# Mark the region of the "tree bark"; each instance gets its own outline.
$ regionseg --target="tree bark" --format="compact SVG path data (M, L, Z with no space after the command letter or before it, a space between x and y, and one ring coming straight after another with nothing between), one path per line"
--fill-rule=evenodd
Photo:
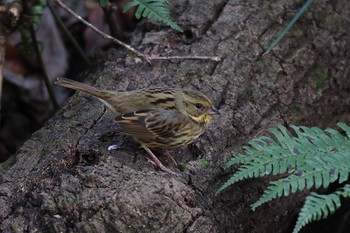
M315 1L292 29L271 54L261 56L269 45L292 18L301 6L293 1L235 1L231 0L191 1L171 1L173 17L185 30L184 34L178 33L161 24L142 20L133 34L131 44L139 49L153 54L170 55L192 55L221 56L221 62L188 60L164 61L152 61L152 66L142 63L136 58L123 51L110 49L103 58L96 57L96 68L89 72L85 81L101 88L116 90L128 90L152 86L165 86L189 88L201 91L211 97L222 113L199 140L187 148L173 150L172 154L182 166L178 177L159 171L147 160L146 153L128 137L120 135L113 124L114 115L95 98L80 92L72 97L64 107L26 142L15 157L0 166L0 229L4 232L219 232L290 232L304 200L305 192L278 199L260 207L254 213L249 206L258 199L271 178L246 180L230 187L217 197L214 192L231 176L234 170L224 171L223 166L231 156L235 155L248 140L279 124L300 124L324 127L333 125L339 121L349 123L350 78L349 29L349 8L346 0L332 1ZM110 144L118 145L117 150L107 151Z

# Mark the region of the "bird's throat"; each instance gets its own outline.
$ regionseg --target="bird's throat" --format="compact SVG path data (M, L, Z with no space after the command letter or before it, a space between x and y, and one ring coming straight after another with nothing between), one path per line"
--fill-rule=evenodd
M211 121L212 120L212 116L207 114L203 114L201 115L196 117L196 116L189 115L194 121L201 124L205 124L205 125Z

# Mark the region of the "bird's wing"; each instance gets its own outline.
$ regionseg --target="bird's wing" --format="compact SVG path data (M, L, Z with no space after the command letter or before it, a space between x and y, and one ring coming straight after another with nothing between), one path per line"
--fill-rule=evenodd
M123 114L115 118L115 121L119 124L120 130L123 133L134 137L144 143L153 142L166 143L166 140L170 140L174 138L179 133L180 133L185 125L187 129L187 124L188 120L182 113L175 111L171 111L163 109L144 109L146 110L136 111L137 112Z

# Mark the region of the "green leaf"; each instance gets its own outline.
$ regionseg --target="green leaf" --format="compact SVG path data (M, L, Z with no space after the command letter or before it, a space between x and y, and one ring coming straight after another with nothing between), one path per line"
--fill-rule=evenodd
M293 233L297 233L307 224L314 221L326 218L340 208L341 204L340 197L348 198L350 195L350 185L346 183L346 185L339 189L335 192L331 194L321 195L313 192L308 196L306 197L306 201L299 214L297 222L294 228Z
M106 7L107 3L108 0L98 0L98 4L102 7Z
M43 10L44 10L43 6L37 5L32 6L29 10L29 13L32 15L41 15L43 14Z
M345 131L348 137L349 140L350 138L350 127L345 124L341 122L337 124L339 127Z
M38 5L45 6L47 5L47 0L37 0Z
M304 13L311 4L314 1L312 0L307 0L303 6L289 23L282 31L269 47L264 54L264 55L270 52L290 30L303 13Z
M291 126L295 133L294 136L284 126L280 125L273 129L269 130L273 137L261 136L255 139L252 139L244 149L243 153L231 158L225 167L227 168L233 165L238 165L238 169L219 189L216 194L220 193L235 183L248 178L262 177L268 175L277 175L285 173L285 177L271 182L262 195L251 207L254 210L260 206L274 199L307 189L316 188L327 188L331 184L335 182L342 183L348 181L350 173L350 127L342 123L338 123L339 127L344 130L347 136L344 136L339 132L333 129L322 130L316 127ZM350 197L350 185L346 185L331 195L320 195L313 193L307 200L303 209L300 214L295 230L296 233L306 224L312 221L327 217L340 207L341 202L339 197Z
M209 161L207 159L203 158L199 159L196 161L198 162L206 167L210 166L209 165Z
M170 17L170 13L168 9L168 1L166 0L132 0L134 1L130 2L123 7L123 13L124 13L133 7L137 7L135 14L135 18L139 19L142 17L146 17L150 19L158 20L166 24L176 30L183 32L183 29L174 22L172 21Z

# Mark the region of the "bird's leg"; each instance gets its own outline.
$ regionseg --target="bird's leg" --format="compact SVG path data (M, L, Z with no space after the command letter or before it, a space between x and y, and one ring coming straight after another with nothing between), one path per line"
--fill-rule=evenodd
M153 153L149 148L143 145L142 144L142 148L146 150L152 159L160 169L171 174L177 174L175 173L169 169L165 167Z
M168 150L165 150L165 152L163 154L168 158L172 160L172 161L175 165L176 167L178 165L176 161Z

